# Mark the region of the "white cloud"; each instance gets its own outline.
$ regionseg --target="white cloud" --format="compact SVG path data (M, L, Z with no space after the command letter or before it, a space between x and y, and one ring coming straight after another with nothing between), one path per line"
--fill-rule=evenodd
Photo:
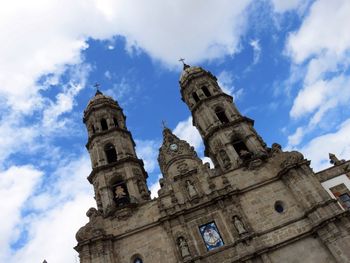
M188 119L183 121L179 122L173 131L173 133L181 139L186 141L198 151L199 149L203 147L203 144L202 139L197 129L192 124L192 119L191 115Z
M260 41L257 39L253 39L255 40L251 40L249 44L253 48L254 54L253 60L253 64L257 64L259 62L261 53L261 48Z
M302 127L299 127L294 135L289 136L289 142L291 145L300 143L305 135L315 131L315 127L325 127L329 126L325 121L330 113L336 111L340 112L342 109L346 109L350 101L350 77L348 73L350 62L350 32L344 25L350 24L350 2L345 0L328 1L324 0L318 0L311 5L309 13L307 14L298 30L290 34L287 40L286 49L287 53L291 58L293 63L292 68L292 74L295 72L304 72L301 79L302 83L302 87L298 92L293 102L293 105L290 111L290 116L296 121L304 118L308 118L307 124ZM337 115L333 120L337 123L342 121L341 116Z
M15 242L19 235L19 231L16 227L16 225L21 223L21 211L24 207L24 203L29 197L42 176L42 173L31 166L13 166L6 170L7 171L0 172L0 193L3 198L2 202L0 204L0 208L1 212L0 217L1 224L0 225L0 262L9 262L5 259L10 255L10 249L9 247L10 243Z
M350 2L347 0L336 0L332 1L324 0L317 0L312 6L309 14L303 22L300 29L296 32L290 35L287 46L289 52L296 63L300 63L314 55L321 55L326 51L331 51L335 54L342 54L350 48L350 33L346 25L350 24L350 18L348 14L350 13Z
M290 148L299 144L301 141L305 133L304 129L302 127L298 127L294 134L288 136L288 146L285 148Z
M300 150L306 157L312 160L312 167L318 170L325 168L329 166L329 161L328 156L329 152L333 153L337 155L339 159L350 159L350 143L349 139L350 129L350 119L348 119L342 123L335 132L322 135L315 138L305 145Z
M96 39L107 40L116 35L120 35L125 37L130 50L141 49L145 51L153 58L169 65L178 65L177 61L180 56L186 57L188 61L193 62L221 57L227 54L234 54L237 50L240 37L244 32L247 17L245 11L251 0L239 0L232 4L230 0L210 1L202 1L196 0L190 2L183 0L177 2L152 0L147 2L131 1L73 1L64 0L42 1L38 0L25 3L19 0L14 0L3 4L0 10L0 29L2 33L0 37L0 84L0 94L6 97L6 103L12 107L23 112L28 112L35 108L40 101L39 90L45 88L39 86L35 83L42 75L50 73L61 74L65 69L65 65L79 64L82 60L80 52L88 47L85 41L90 37Z
M15 251L10 251L6 245L0 247L4 253L0 253L4 258L3 262L42 262L44 258L49 262L55 263L66 262L75 262L76 254L72 247L76 245L75 234L78 229L86 223L87 219L84 215L88 208L95 205L93 198L92 187L85 178L90 172L90 161L86 153L84 156L70 161L66 160L62 161L55 172L49 178L46 174L46 180L41 188L34 191L33 187L42 173L37 171L33 173L31 168L26 174L26 170L14 170L17 177L16 181L4 187L8 188L5 196L12 196L21 200L17 203L12 200L9 203L12 210L16 209L17 215L4 214L7 220L1 220L0 235L4 240L5 245L16 241L16 238L23 237L23 231L27 231L27 239L21 247ZM7 231L13 234L15 228L18 235L13 237L6 235ZM20 208L24 208L28 210L25 214L20 215ZM3 222L10 221L12 225L9 229ZM2 229L3 225L6 229Z
M299 8L302 3L305 3L305 0L271 0L275 12L280 13L293 10Z
M149 186L149 190L151 191L151 198L155 198L158 197L158 191L160 188L160 186L159 181L162 177L161 173L160 175L158 175L157 179L154 183Z
M151 173L155 170L158 165L157 159L159 151L160 144L161 143L156 141L150 140L139 140L135 139L136 146L136 150L138 157L139 158L143 160L145 166L145 170L150 173Z
M241 88L236 90L233 83L234 81L234 74L225 70L221 72L220 72L217 77L218 79L218 83L224 93L231 95L234 99L234 100L238 100L243 96L244 92L245 91Z

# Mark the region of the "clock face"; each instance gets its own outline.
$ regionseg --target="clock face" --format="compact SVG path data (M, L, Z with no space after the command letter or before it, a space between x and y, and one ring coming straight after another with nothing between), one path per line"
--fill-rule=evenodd
M179 148L178 147L177 144L171 144L170 146L170 150L175 151Z

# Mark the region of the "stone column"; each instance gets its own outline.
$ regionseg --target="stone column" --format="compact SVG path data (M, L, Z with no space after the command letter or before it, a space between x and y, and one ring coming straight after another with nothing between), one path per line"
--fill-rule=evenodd
M330 252L334 257L337 263L346 263L350 262L350 236L347 231L343 232L341 228L338 227L337 223L331 222L319 230L318 229L317 233L322 241L328 248Z

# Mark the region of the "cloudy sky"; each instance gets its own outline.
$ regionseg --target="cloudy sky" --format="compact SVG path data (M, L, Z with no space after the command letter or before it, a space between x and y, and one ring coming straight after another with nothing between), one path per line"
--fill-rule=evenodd
M45 259L50 263L77 263L77 256L72 248L76 243L74 236L79 227L87 222L86 211L94 204L92 188L86 179L91 169L89 157L85 148L87 133L82 121L82 112L95 91L93 84L99 81L102 91L118 100L127 116L127 124L135 139L139 157L143 158L149 175L148 185L155 196L160 173L156 159L161 141L161 121L166 120L168 126L180 137L188 140L203 157L203 145L197 132L191 125L190 112L180 98L178 82L181 69L179 58L185 58L188 64L203 66L217 76L222 88L234 97L237 105L243 114L256 120L256 128L269 145L278 141L286 150L299 149L311 162L315 171L328 166L328 153L332 152L345 159L350 159L350 29L350 0L344 0L234 0L150 0L146 1L126 0L37 0L28 1L12 0L1 2L0 15L0 180L1 208L0 219L0 262L41 262Z

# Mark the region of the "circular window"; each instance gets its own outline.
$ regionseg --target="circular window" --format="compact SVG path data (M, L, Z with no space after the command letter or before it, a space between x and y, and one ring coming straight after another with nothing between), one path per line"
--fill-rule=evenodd
M276 201L274 207L275 211L279 213L283 213L285 209L284 203L281 201Z
M134 263L143 263L143 262L140 258L136 258L134 261Z

